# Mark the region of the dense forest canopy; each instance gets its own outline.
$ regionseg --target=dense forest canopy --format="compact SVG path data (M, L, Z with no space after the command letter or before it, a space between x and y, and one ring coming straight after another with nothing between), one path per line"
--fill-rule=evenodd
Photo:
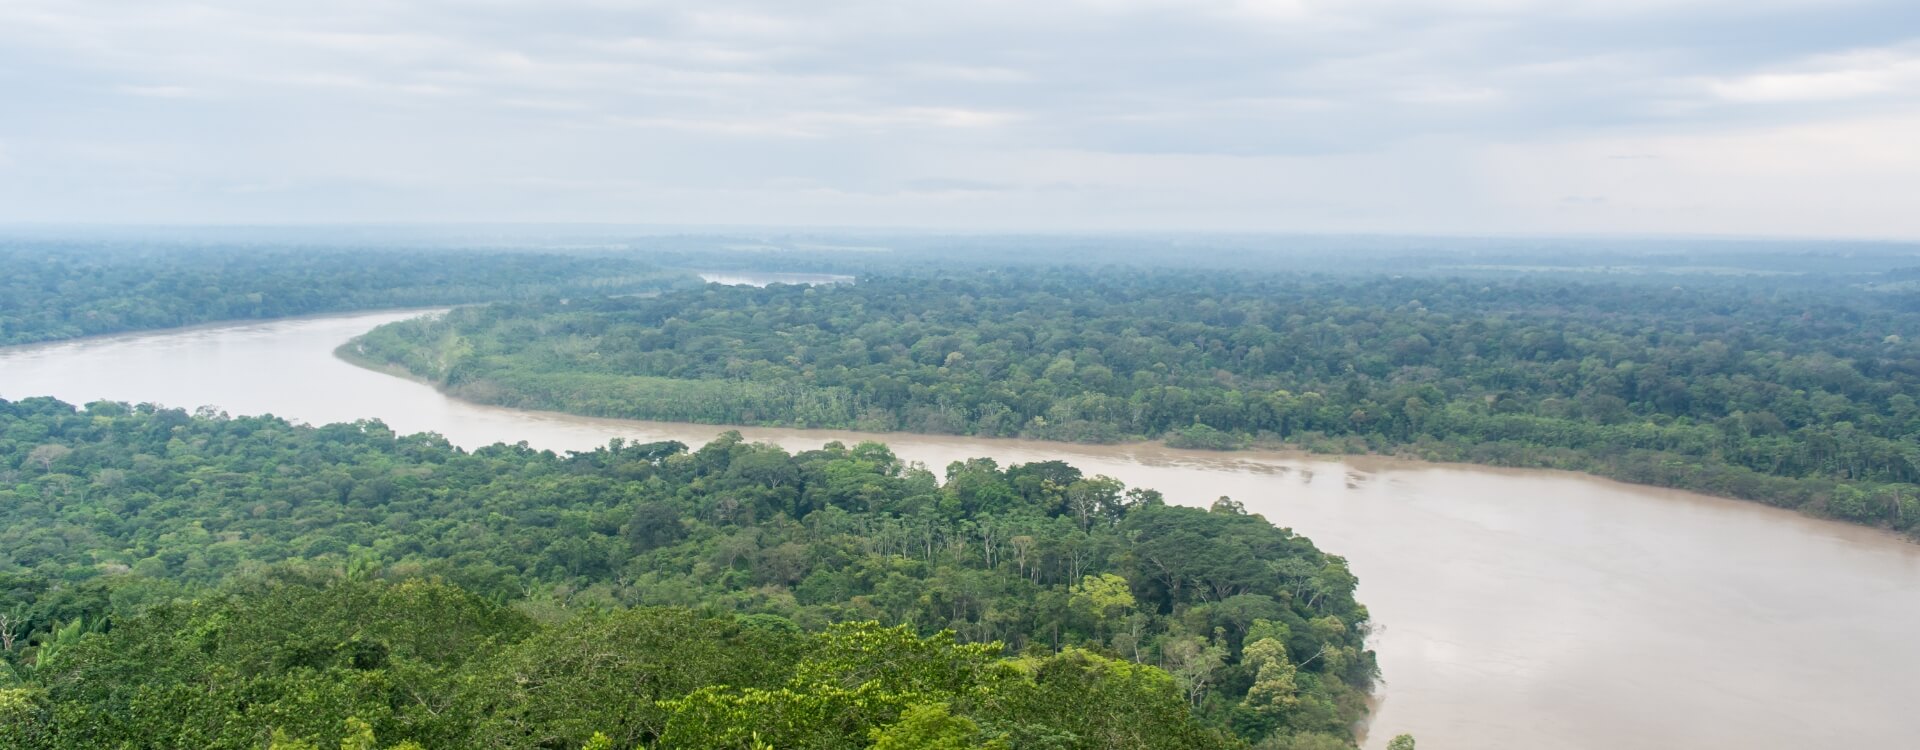
M208 245L82 244L66 241L0 240L0 346L234 319L258 319L372 308L438 305L547 296L635 293L662 289L692 279L632 259L522 251L395 250L363 247L220 244Z
M1187 750L1245 747L1242 740L1202 724L1173 676L1161 669L1073 647L1008 656L995 644L960 644L948 634L920 636L907 627L850 622L807 633L781 619L665 607L581 612L547 623L441 582L268 579L194 602L162 604L101 632L40 646L29 687L0 687L0 745L21 750L116 747L300 750L394 748L653 750L767 749L1120 748ZM1256 645L1254 659L1276 665L1278 649Z
M82 408L38 398L0 404L0 705L18 747L337 745L359 721L385 746L411 740L427 747L580 747L604 732L617 748L715 747L693 737L729 736L727 747L919 747L904 731L952 734L952 747L1229 747L1243 741L1271 748L1346 747L1376 670L1363 641L1369 621L1345 562L1222 497L1210 510L1167 505L1158 493L1048 462L1002 467L985 458L955 463L936 474L901 462L881 444L831 445L795 454L728 435L695 451L677 443L624 443L563 455L507 444L466 452L433 435L397 435L376 421L320 426L102 402ZM642 697L626 694L637 674L660 685ZM876 650L904 658L861 668Z
M1579 469L1636 481L1738 496L1906 530L1920 523L1920 339L1920 307L1897 273L1880 275L1876 292L1848 282L1784 286L1758 282L1660 286L1537 278L1318 276L1027 268L1018 270L869 276L850 286L685 289L656 298L497 305L384 326L357 341L348 355L400 366L461 397L498 404L630 418L932 432L1104 442L1161 437L1176 445L1229 448L1265 440L1333 451L1391 450L1429 458Z

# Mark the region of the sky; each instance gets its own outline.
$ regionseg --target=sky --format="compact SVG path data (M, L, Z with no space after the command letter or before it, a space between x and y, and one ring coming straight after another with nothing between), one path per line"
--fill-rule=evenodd
M906 227L981 230L1179 230L1476 234L1689 234L1920 239L1920 3L1915 0L1098 0L834 1L384 0L0 0L0 223L297 223L572 222L638 224Z

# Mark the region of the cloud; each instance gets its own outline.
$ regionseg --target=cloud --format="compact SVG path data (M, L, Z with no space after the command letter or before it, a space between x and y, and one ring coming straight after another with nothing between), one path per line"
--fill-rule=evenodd
M899 130L926 129L972 129L993 128L1017 121L1019 114L947 108L908 107L893 109L858 111L794 111L765 116L744 115L712 117L646 116L613 117L608 121L626 128L675 130L696 134L793 138L820 138L841 135L883 133Z
M1815 57L1785 69L1706 81L1708 89L1717 97L1738 102L1810 102L1881 97L1920 99L1920 45L1901 48L1866 49Z
M908 192L925 193L958 193L997 192L1012 189L1013 186L1007 184L960 178L948 178L930 177L910 180L901 186Z
M1549 196L1607 196L1605 205L1589 207L1580 223L1558 225L1568 231L1618 231L1621 226L1650 225L1669 232L1920 238L1920 215L1906 209L1920 201L1920 142L1909 134L1920 131L1920 113L1863 116L1809 123L1745 127L1696 133L1599 135L1562 142L1500 145L1490 148L1475 160L1484 165L1483 183L1499 186L1488 203L1534 223L1529 229L1546 232L1552 225L1539 218ZM1659 154L1655 159L1618 159L1618 154Z
M123 85L116 88L121 92L134 96L164 99L189 99L206 97L206 92L182 86L158 85Z
M1900 34L1920 27L1920 6L1904 0L982 0L845 0L801 6L770 0L488 0L343 0L322 4L284 0L14 0L0 5L0 138L11 145L15 164L0 177L0 219L138 220L142 211L214 221L463 219L642 221L704 216L735 224L791 214L833 225L889 221L1309 229L1539 227L1605 215L1627 232L1700 227L1675 207L1714 204L1716 174L1729 194L1755 190L1754 216L1717 215L1727 232L1789 214L1796 190L1884 206L1868 189L1908 194L1914 182L1851 158L1855 148L1900 148L1897 133L1856 123L1920 114L1920 41ZM1850 165L1807 182L1782 170L1758 173L1736 160L1773 157L1710 147L1717 138L1806 129L1866 139L1863 144L1800 138L1798 159ZM1687 195L1583 184L1594 162L1628 170L1686 170ZM1851 210L1833 233L1907 231L1905 214L1872 218ZM1567 211L1560 196L1609 196Z
M1401 101L1417 104L1435 104L1439 105L1460 104L1473 104L1500 101L1505 95L1503 91L1487 87L1463 87L1446 84L1420 85L1397 93L1393 96Z

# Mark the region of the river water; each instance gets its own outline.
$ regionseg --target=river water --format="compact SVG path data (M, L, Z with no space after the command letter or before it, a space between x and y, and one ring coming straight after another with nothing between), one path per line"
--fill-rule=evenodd
M699 272L695 274L704 282L731 285L765 287L773 283L814 285L846 283L852 282L855 277L847 275L835 274L769 272L739 272L715 271L713 272Z
M1414 732L1422 749L1697 748L1920 748L1920 548L1880 532L1807 518L1758 505L1562 474L1272 454L1192 452L1147 445L1085 446L1019 441L748 428L746 436L800 450L831 440L883 439L901 456L939 469L957 458L988 455L1006 463L1062 458L1088 472L1161 489L1171 501L1204 506L1223 494L1349 559L1378 627L1372 638L1385 675L1367 746L1376 749L1395 733ZM378 418L402 432L434 431L467 448L502 440L558 450L591 448L617 436L644 441L674 439L696 446L719 434L721 427L593 419L480 406L449 400L425 385L348 365L330 354L336 346L376 325L420 313L391 311L179 330L0 350L0 398L52 395L77 404L101 398L189 407L212 404L232 414L269 413L313 423Z

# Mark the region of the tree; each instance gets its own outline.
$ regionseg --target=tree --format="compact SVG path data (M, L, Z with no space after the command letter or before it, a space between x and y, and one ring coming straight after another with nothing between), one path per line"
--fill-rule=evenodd
M27 457L30 462L38 464L43 472L50 472L52 464L59 461L72 453L72 449L64 445L54 444L44 444L31 450Z
M1296 677L1298 669L1288 660L1284 644L1275 638L1267 637L1251 643L1244 648L1242 663L1254 672L1254 682L1247 694L1245 704L1257 713L1269 716L1279 715L1298 702Z
M976 739L979 732L979 726L969 718L952 716L947 703L927 703L908 707L901 715L898 721L886 727L871 730L872 750L976 750L983 747ZM1005 747L1002 742L987 747Z
M1174 676L1183 688L1187 702L1191 705L1198 706L1212 685L1220 669L1224 666L1227 655L1226 649L1202 636L1194 634L1166 639L1161 646L1164 665Z
M1068 603L1080 617L1093 624L1096 634L1106 633L1111 627L1109 623L1123 622L1128 614L1135 608L1136 603L1127 580L1123 577L1112 573L1083 576L1080 584L1074 588Z
M635 509L627 527L627 539L632 550L638 554L678 541L686 535L680 512L664 502L642 502Z
M1078 519L1082 530L1090 529L1095 517L1103 517L1110 522L1118 521L1122 508L1120 499L1124 484L1110 477L1097 476L1092 478L1073 482L1067 486L1067 506Z
M0 746L13 747L30 747L40 739L46 727L46 708L42 702L42 695L38 690L0 686Z

